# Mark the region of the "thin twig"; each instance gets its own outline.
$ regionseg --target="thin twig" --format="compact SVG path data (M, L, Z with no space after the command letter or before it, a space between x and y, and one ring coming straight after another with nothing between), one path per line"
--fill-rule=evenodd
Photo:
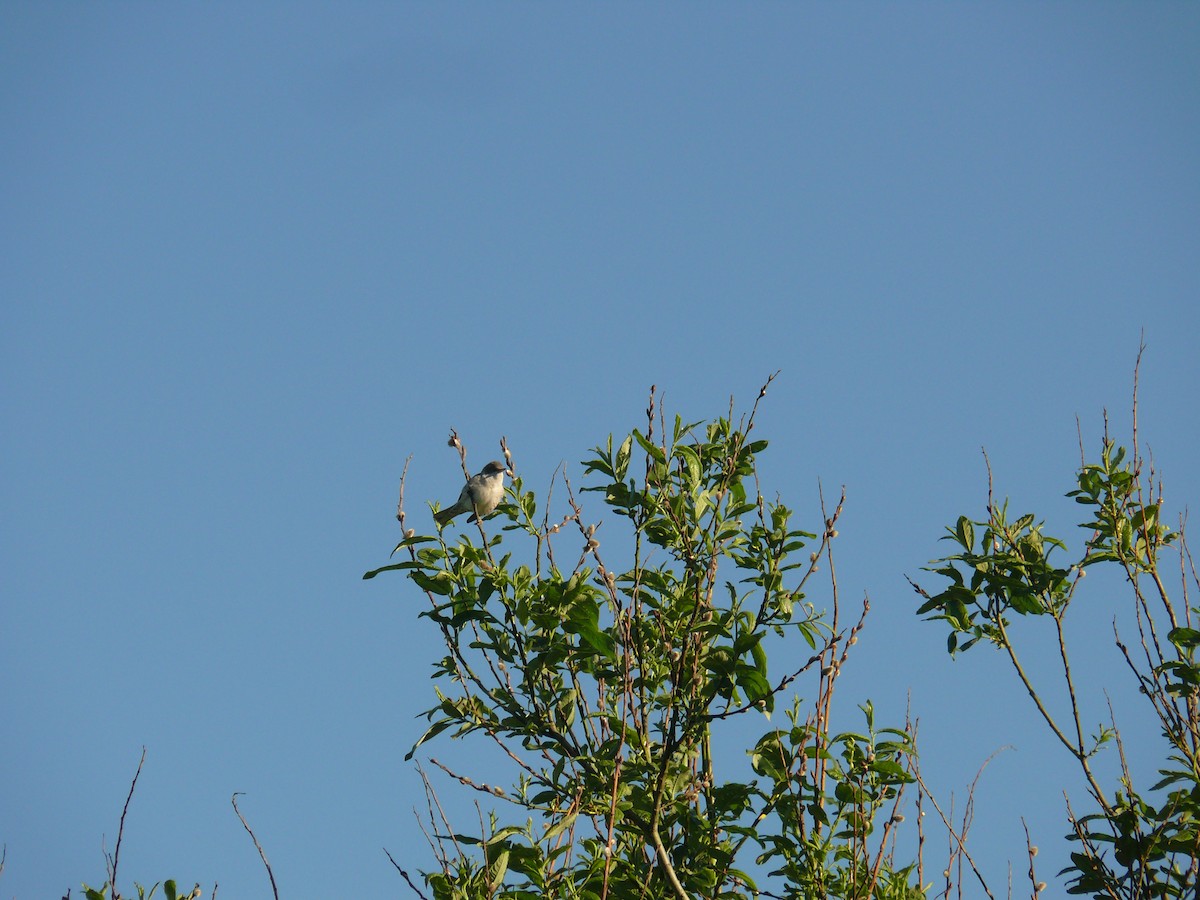
M413 891L424 900L429 900L415 884L407 872L398 865L388 850L384 848L385 853L392 864L405 880Z
M918 790L916 800L917 854L917 885L923 887L925 883L924 866L924 847L926 840L924 828L923 790ZM912 737L913 752L907 760L909 772L915 774L914 770L918 765L917 739L919 728L919 718L915 722L911 718L911 696L909 706L906 712L906 729Z
M120 819L117 839L115 845L110 868L110 886L115 900L119 897L117 885L117 870L125 820L138 778L142 769L146 755L146 748L143 746L140 760L128 793Z
M964 830L962 834L955 832L952 821L942 810L935 797L922 778L919 768L914 767L912 772L921 790L928 798L941 819L948 832L953 845L952 854L956 856L960 854L966 859L982 888L989 898L994 898L973 858L965 845L966 835L965 831L969 826L966 813L964 817ZM1000 751L999 749L984 762L972 783L969 793L973 795L977 783L983 771Z
M404 489L408 467L412 459L412 453L405 460L402 472L399 489L396 517L403 530L405 518L404 505Z
M411 453L405 460L400 481L396 517L402 531L402 539L393 550L390 556L394 556L395 552L403 546L404 541L415 535L415 530L406 527L406 514L404 506L404 496L407 472L412 457ZM409 550L411 555L416 558L411 544Z
M274 898L278 900L278 892L273 872L262 847L246 820L238 808L236 800L237 796L242 795L243 792L235 792L232 796L231 801L236 814L253 841L254 845L258 851L268 873Z
M504 789L484 783L478 783L468 777L455 772L435 758L430 757L428 761L465 786L482 793L492 796L510 799Z

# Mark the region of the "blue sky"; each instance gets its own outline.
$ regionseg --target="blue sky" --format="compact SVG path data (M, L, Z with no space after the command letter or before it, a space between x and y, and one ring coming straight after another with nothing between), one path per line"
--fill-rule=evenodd
M951 662L939 628L918 623L905 579L938 553L941 528L962 512L983 514L986 446L1001 491L1072 539L1076 419L1095 448L1105 407L1123 436L1139 334L1145 332L1141 420L1176 513L1197 496L1200 242L1200 10L1193 4L317 4L8 4L0 6L0 141L2 494L0 827L7 854L0 895L26 900L97 882L142 745L149 755L127 820L121 879L198 881L227 898L267 895L265 872L228 803L234 790L267 851L284 897L404 894L380 847L418 868L432 864L411 814L424 798L404 754L421 730L435 637L416 618L422 597L401 578L359 579L394 546L396 481L410 453L409 506L454 499L461 475L445 434L455 426L480 465L506 434L527 484L544 486L561 461L577 476L587 448L639 424L650 384L686 419L716 416L782 369L761 413L764 486L816 524L817 484L848 489L839 561L842 591L875 607L838 695L845 711L872 696L880 723L901 721L909 693L921 721L924 764L944 794L963 791L984 759L1004 745L978 790L974 844L996 886L1022 867L1024 814L1051 876L1065 858L1062 792L1083 790L998 658L979 652ZM1079 668L1119 699L1128 685L1107 640L1121 585L1100 583L1079 619ZM1152 729L1134 761L1152 775Z

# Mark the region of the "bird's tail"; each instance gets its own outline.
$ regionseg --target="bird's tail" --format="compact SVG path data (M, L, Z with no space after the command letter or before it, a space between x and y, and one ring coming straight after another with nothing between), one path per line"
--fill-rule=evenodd
M435 521L439 526L443 526L452 520L456 514L456 510L452 507L433 513Z

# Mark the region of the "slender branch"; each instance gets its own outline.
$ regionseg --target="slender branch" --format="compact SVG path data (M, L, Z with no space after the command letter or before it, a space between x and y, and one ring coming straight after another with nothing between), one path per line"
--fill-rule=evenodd
M132 797L146 757L146 748L143 746L138 766L133 777L120 819L118 833L111 862L110 873L110 884L115 900L119 897L117 885L117 872L126 816Z
M398 865L388 850L384 847L384 851L391 863L401 875L415 893L424 900L429 900L416 885L408 873Z
M1025 834L1027 846L1027 853L1029 861L1028 876L1033 889L1032 900L1036 900L1042 891L1046 889L1046 883L1038 881L1035 871L1034 859L1038 853L1038 848L1032 842L1027 822L1022 816L1022 823Z
M686 892L679 880L669 856L660 836L658 826L658 815L659 809L656 805L653 819L651 823L650 834L660 866L675 895L681 900L691 900Z
M935 797L924 781L918 768L914 767L912 772L923 794L928 797L935 810L941 819L953 845L954 855L960 855L966 859L982 888L989 898L994 898L973 858L965 846L965 833L961 834L955 831L952 821L942 810ZM984 762L971 787L972 793L980 775L996 754L995 753ZM967 820L964 815L964 827L967 827Z
M919 789L916 795L917 858L916 862L917 872L917 884L922 887L925 885L924 848L926 837L924 829L924 816L923 799L925 795L924 789ZM919 720L913 721L911 717L911 704L906 711L906 729L912 737L913 754L907 759L907 770L915 777L917 765L917 738L919 730Z
M1087 759L1087 755L1083 747L1073 744L1060 728L1044 704L1016 655L1015 650L1005 628L1002 617L997 616L994 620L997 624L1001 639L1001 643L1008 655L1015 671L1039 712L1053 733L1063 745L1079 762L1095 798L1106 812L1111 809L1103 792L1096 780Z
M435 758L430 757L429 761L448 775L463 785L481 793L496 797L504 798L516 803L517 801L510 797L504 789L484 783L478 783L468 777L455 772Z
M1062 662L1064 678L1067 688L1076 734L1078 755L1085 755L1083 728L1072 674L1067 651L1062 617L1057 614L1053 616L1055 622L1060 656Z
M412 459L412 453L405 460L400 481L396 517L401 527L402 533L405 532L405 520L406 516L404 506L404 493L407 471Z
M238 808L236 800L237 796L244 795L242 792L235 792L232 796L231 800L234 810L246 831L250 836L259 854L268 873L274 898L278 900L278 892L273 872L262 847L246 820Z

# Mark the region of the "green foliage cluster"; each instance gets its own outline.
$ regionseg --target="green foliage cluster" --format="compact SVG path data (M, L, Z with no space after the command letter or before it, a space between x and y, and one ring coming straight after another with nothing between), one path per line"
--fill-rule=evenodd
M806 599L810 581L829 554L840 507L815 531L795 527L791 510L760 492L755 459L768 445L751 437L755 417L667 425L652 396L645 429L598 447L584 465L594 491L621 526L629 555L621 565L610 565L600 551L600 528L588 522L568 483L570 513L553 524L518 476L501 511L502 534L427 535L410 534L397 546L410 558L382 569L403 571L432 601L423 615L439 629L447 651L436 670L437 698L417 747L441 733L489 741L516 770L511 788L488 787L459 774L460 782L490 793L507 814L492 813L482 834L467 834L445 823L432 842L441 866L423 875L435 898L632 897L907 897L920 895L913 866L894 863L899 798L910 781L914 743L905 728L876 728L872 707L862 706L867 727L860 733L830 731L833 687L860 625L841 621L833 579L824 612ZM806 672L816 700L790 705L785 723L749 740L750 765L744 774L720 772L713 753L714 729L771 717L782 694ZM769 666L768 646L783 637L805 650L783 674Z
M179 892L175 881L169 879L161 883L163 900L194 900L203 894L198 884L189 892L185 894ZM122 895L107 881L100 889L91 888L87 884L83 885L84 893L87 900L118 900ZM160 884L156 883L147 890L142 884L134 882L138 900L152 900Z
M411 888L425 900L496 898L825 898L911 900L935 891L923 864L925 805L936 811L951 840L938 896L951 896L965 860L984 895L993 896L965 845L973 797L957 830L927 788L917 763L914 727L877 727L871 702L860 704L863 728L834 729L834 689L867 614L845 616L831 554L843 501L830 512L821 497L820 528L797 528L790 509L760 489L757 459L768 443L751 438L758 401L745 417L668 424L652 393L645 428L597 448L583 463L588 483L616 524L589 520L565 477L567 511L556 522L518 476L491 522L476 522L450 542L444 529L423 536L401 522L403 560L366 573L403 572L430 601L422 615L439 632L446 651L434 670L436 703L424 713L429 724L408 755L435 739L463 739L492 748L512 783L494 786L433 760L452 780L487 797L478 831L454 826L427 775L429 841L437 864L414 879L392 860ZM1163 524L1162 486L1138 452L1136 433L1131 451L1104 437L1098 461L1082 463L1071 496L1086 513L1082 549L1076 556L1031 513L1014 517L989 494L985 518L960 516L944 537L954 550L928 569L945 582L935 594L913 584L922 599L917 613L948 628L947 647L953 656L984 645L1000 651L1049 730L1078 766L1089 807L1081 816L1068 804L1070 863L1060 874L1069 893L1097 898L1189 898L1200 892L1200 609L1187 599L1200 585L1183 532ZM1167 751L1153 784L1134 782L1116 720L1085 736L1084 691L1101 689L1072 673L1066 620L1096 566L1120 572L1130 601L1118 620L1137 637L1127 642L1114 622L1115 648L1158 725ZM1017 617L1050 630L1059 652L1052 685L1030 676L1012 625ZM102 889L83 888L88 900L119 900L114 888L121 833ZM1115 745L1119 762L1114 785L1093 767L1098 752ZM916 796L915 841L899 842L908 790ZM713 745L730 737L749 757L740 768ZM1036 849L1030 841L1028 870L1035 900L1047 889L1033 874ZM1056 716L1045 698L1051 689L1068 698ZM173 881L164 882L164 900L184 900ZM159 888L135 885L139 900L151 899ZM602 536L622 561L615 565L601 549ZM821 583L821 608L808 598ZM263 850L242 818L272 879ZM1167 589L1173 570L1183 590ZM805 686L810 700L790 693Z
M1081 555L1066 565L1050 560L1055 551L1068 551L1065 542L1048 536L1032 514L1009 520L1006 506L989 503L987 519L977 522L961 516L946 537L957 549L931 569L951 582L940 593L926 597L918 613L949 625L948 648L952 654L984 641L1002 650L1050 729L1079 765L1096 812L1077 817L1069 811L1071 841L1079 845L1065 874L1069 892L1100 898L1195 897L1200 886L1200 673L1196 656L1200 633L1191 623L1200 610L1187 604L1187 574L1183 574L1183 603L1174 601L1166 583L1164 551L1173 544L1181 545L1181 562L1191 562L1181 535L1161 522L1162 490L1136 450L1117 446L1105 435L1098 462L1081 465L1076 488L1067 495L1087 510L1088 518L1078 526L1087 534ZM1089 568L1117 566L1130 588L1138 645L1132 651L1118 633L1115 644L1159 723L1167 746L1167 759L1156 782L1145 788L1136 786L1120 748L1121 774L1116 788L1102 786L1090 762L1104 744L1122 741L1115 721L1089 740L1084 737L1076 680L1070 668L1065 620ZM1010 627L1013 615L1044 618L1053 629L1060 650L1062 682L1071 703L1068 722L1053 716L1043 698L1045 688L1034 684L1021 661Z

